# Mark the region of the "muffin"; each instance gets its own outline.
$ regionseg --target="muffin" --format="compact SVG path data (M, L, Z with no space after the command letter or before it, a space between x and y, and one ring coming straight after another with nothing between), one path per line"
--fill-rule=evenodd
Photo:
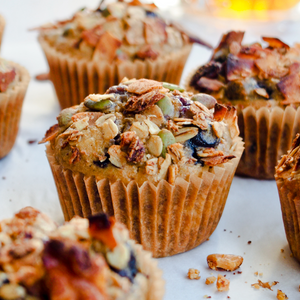
M7 155L10 151L14 144L17 136L23 102L30 79L29 74L25 68L13 62L4 60L5 59L0 58L0 159Z
M109 218L104 214L99 214L87 219L77 217L59 227L45 215L30 207L26 207L16 214L13 218L0 221L0 298L4 300L13 299L27 300L52 299L105 299L109 300L126 299L162 299L164 291L164 283L161 277L162 273L157 267L149 252L144 251L141 247L129 239L127 230L122 224L115 222L113 218Z
M297 134L292 146L285 156L283 155L276 168L275 178L277 185L281 206L284 225L287 239L292 253L300 264L300 191L300 177L299 173L300 159L300 134Z
M95 10L84 9L75 13L71 19L40 27L39 41L48 61L50 70L50 78L54 85L61 107L65 108L80 103L85 96L92 93L104 93L110 86L118 84L125 76L133 78L148 78L178 84L187 58L192 46L192 40L184 33L172 25L168 24L159 16L155 4L143 4L135 0L129 3L121 1L108 4Z
M273 179L276 165L278 160L290 148L296 133L300 131L300 114L299 105L300 93L298 80L298 72L300 65L300 44L290 47L278 39L266 37L261 38L268 44L265 48L260 44L242 45L244 32L230 32L224 35L219 45L215 50L210 61L206 64L190 74L186 82L187 90L208 93L212 95L221 103L230 103L237 108L239 128L245 143L245 149L237 170L237 174L252 177L264 179Z
M4 30L5 24L5 20L3 16L1 14L0 17L0 46L1 48L1 44Z
M179 86L146 79L131 80L125 79L119 85L110 87L105 94L92 94L86 97L83 103L63 110L58 117L58 123L49 129L42 142L49 141L46 152L53 174L66 221L75 215L88 216L103 211L127 226L133 239L140 243L156 257L167 256L186 251L195 247L207 239L215 229L221 217L236 167L243 150L243 144L238 136L236 117L236 111L233 107L217 104L215 99L209 95L185 93Z

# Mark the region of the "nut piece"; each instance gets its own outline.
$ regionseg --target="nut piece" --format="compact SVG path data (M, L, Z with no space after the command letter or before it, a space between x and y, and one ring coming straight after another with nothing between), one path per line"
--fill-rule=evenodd
M199 276L200 272L200 271L196 269L190 268L188 272L187 277L190 279L194 279L198 280L202 277Z
M223 276L222 275L218 275L216 286L217 286L217 290L221 292L226 291L230 290L229 289L230 281Z
M180 129L179 129L177 133L176 134L175 139L177 143L182 143L194 137L198 134L198 128L196 127L184 127Z
M207 257L207 261L209 268L210 268L214 270L220 270L218 269L229 271L233 271L239 268L240 266L243 262L243 257L235 255L227 254L229 255L223 254L212 254Z
M289 299L286 294L282 292L282 291L278 289L277 292L277 299L280 300L284 300Z
M127 159L129 162L136 163L140 162L143 160L145 152L145 148L143 143L140 141L138 137L134 137L131 141L131 142L128 149L128 155Z
M147 147L149 152L153 155L156 156L160 156L161 153L163 148L163 144L162 140L159 136L155 135L151 136L147 143Z
M126 155L122 150L121 152L121 147L118 145L112 145L108 150L108 154L110 155L109 159L111 163L115 166L120 168L124 166L127 162L126 159Z
M214 276L210 276L212 277L207 277L205 283L207 285L213 284L216 280L217 278Z

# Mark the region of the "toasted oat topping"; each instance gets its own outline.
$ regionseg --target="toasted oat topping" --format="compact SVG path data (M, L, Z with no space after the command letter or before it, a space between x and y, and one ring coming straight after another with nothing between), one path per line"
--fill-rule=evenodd
M154 174L169 181L170 183L174 181L179 168L185 165L193 165L198 164L212 166L224 163L234 158L232 154L233 140L238 134L236 112L234 108L219 104L210 96L201 94L195 95L186 92L178 86L146 79L132 80L124 79L119 85L109 88L104 95L94 94L87 96L82 104L63 110L58 117L58 125L53 126L46 134L42 142L49 141L56 152L56 159L68 168L79 170L88 170L95 175L104 168L111 166L122 169L128 166L135 166L150 176Z
M139 59L142 60L149 59L154 60L162 55L177 51L186 45L195 42L208 46L207 44L201 41L192 40L184 32L173 25L166 22L160 17L157 8L154 4L144 4L136 0L130 2L120 1L101 5L95 10L83 9L75 13L73 17L68 20L45 25L37 28L48 42L58 50L78 57L82 57L96 61L99 60L104 60L109 62Z
M265 48L259 43L247 45L242 44L244 32L239 32L231 31L223 36L210 61L206 64L197 70L190 80L189 85L198 91L208 93L212 95L223 102L239 100L263 100L265 101L274 100L278 101L281 105L287 105L293 103L300 103L299 88L300 48L299 44L290 47L276 38L265 37L261 38L268 44Z
M136 255L130 243L128 231L122 224L116 223L113 218L109 218L104 214L96 215L87 219L76 217L58 228L46 215L30 207L25 207L11 219L0 221L0 299L7 300L17 299L22 300L62 299L69 295L68 299L133 299L131 293L132 285L136 289L148 283L147 279L139 270L139 264L136 259Z

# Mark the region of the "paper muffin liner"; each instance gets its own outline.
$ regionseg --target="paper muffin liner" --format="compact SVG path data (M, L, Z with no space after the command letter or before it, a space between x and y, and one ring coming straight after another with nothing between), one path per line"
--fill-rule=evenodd
M269 108L263 107L256 109L252 106L242 107L237 105L238 124L240 132L240 136L244 139L245 149L236 171L237 176L238 175L262 179L274 179L275 169L278 160L291 148L292 142L298 132L300 132L300 108L296 109L290 106L284 108L278 107ZM188 91L196 94L200 92L189 86L190 79L196 71L195 68L187 77L185 81L185 86Z
M141 245L135 243L134 241L130 240L130 242L133 247L136 257L139 268L142 273L147 276L148 282L148 286L142 286L141 294L146 296L144 298L148 300L162 300L165 292L165 282L162 278L162 271L158 267L158 261L152 258L152 252L145 251ZM140 298L135 298L138 299Z
M51 146L47 146L46 154L52 171L65 219L68 220L75 215L85 217L100 212L104 212L111 216L115 216L116 220L126 225L130 232L130 237L152 252L154 257L164 257L187 251L197 246L208 239L217 226L223 211L235 171L243 151L243 143L240 138L236 138L235 158L224 164L212 167L199 167L200 176L190 176L189 182L178 176L173 186L163 179L156 185L146 180L140 187L132 180L127 186L120 180L113 183L106 179L93 176L86 176L81 173L62 168L56 161Z
M147 59L143 61L139 60L131 61L126 61L118 63L115 62L111 63L104 61L91 61L84 59L80 59L58 51L47 42L44 38L40 36L39 40L48 62L50 71L50 78L53 83L59 101L62 108L73 106L81 103L86 96L93 93L105 93L109 87L119 84L124 77L131 78L145 78L179 84L182 72L186 61L189 55L192 45L186 45L179 51L160 57L155 60L151 60Z
M5 21L4 17L0 15L0 46L1 48L1 44L4 30L5 25Z
M19 77L19 82L16 82L16 84L5 92L0 93L0 159L8 154L12 148L15 142L18 133L19 125L23 102L25 95L30 79L29 73L26 69L15 63L9 61L9 65L14 67Z
M275 176L276 181L281 205L282 215L284 225L287 239L292 253L300 264L300 191L300 178L289 178L283 179Z

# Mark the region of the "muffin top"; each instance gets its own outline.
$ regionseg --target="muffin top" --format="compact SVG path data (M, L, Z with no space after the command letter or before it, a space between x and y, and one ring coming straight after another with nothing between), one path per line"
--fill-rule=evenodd
M113 182L120 178L126 183L134 179L140 184L147 180L156 183L163 178L173 183L177 175L187 179L190 174L201 174L201 166L212 166L221 164L226 162L234 157L235 143L234 139L239 133L236 121L236 111L234 107L217 104L215 99L209 95L188 93L178 86L147 79L129 80L125 78L119 85L110 87L103 95L93 94L86 97L83 103L63 110L57 118L58 123L49 129L42 142L50 141L57 163L67 169L109 179Z
M17 76L15 69L9 62L4 59L0 57L0 92L5 92L9 87L13 86Z
M299 76L298 75L300 67L300 44L291 47L276 38L264 37L261 39L268 44L265 48L260 43L256 43L249 45L242 45L244 32L239 32L231 31L223 36L218 46L214 51L210 61L195 72L188 82L189 88L196 91L209 93L221 101L225 103L229 101L234 104L237 99L245 104L253 105L253 102L268 106L279 105L300 104Z
M147 284L147 277L140 272L139 265L139 259L129 239L127 230L122 224L116 223L113 218L109 218L104 214L96 215L87 219L76 217L69 222L59 227L46 216L38 211L30 207L26 207L12 218L0 222L0 299L32 299L36 300L53 299L143 299L142 286Z
M299 178L300 162L300 134L298 133L295 138L293 142L292 147L288 152L286 155L283 155L276 168L275 178L277 179L279 178L288 179L286 178L293 179L297 179Z
M130 3L121 1L110 3L105 7L102 5L96 10L83 9L79 11L69 20L58 22L54 24L47 24L39 28L42 37L52 46L62 53L67 53L81 58L85 58L91 60L97 60L102 59L109 62L139 59L143 60L148 59L155 59L160 56L174 52L186 45L191 43L190 38L184 33L172 25L167 24L157 13L157 7L153 4L143 4L136 0L129 2Z

